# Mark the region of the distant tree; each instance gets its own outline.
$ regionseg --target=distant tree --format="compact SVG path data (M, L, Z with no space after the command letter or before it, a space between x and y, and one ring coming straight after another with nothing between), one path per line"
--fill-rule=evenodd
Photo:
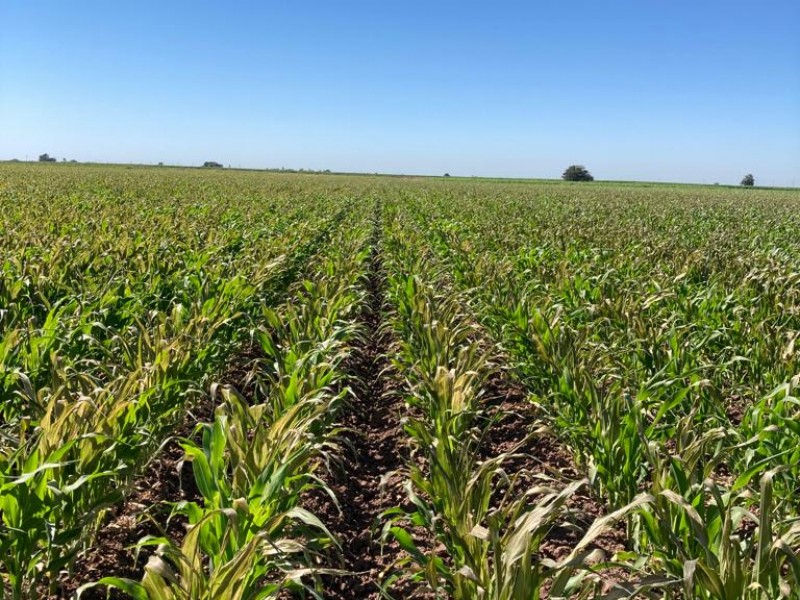
M221 163L214 161L205 161L203 165L204 168L223 168L223 166Z
M45 153L40 155L39 154L38 161L41 162L56 162L57 159L54 157L50 157L49 154Z
M159 162L158 165L159 167L164 166L164 163L163 162Z
M751 174L746 174L740 182L742 186L746 186L750 187L754 186L755 182L754 176Z
M445 173L444 176L445 177L450 177L450 174L449 173Z
M593 181L593 177L587 169L582 165L571 165L566 169L562 175L562 179L566 181Z

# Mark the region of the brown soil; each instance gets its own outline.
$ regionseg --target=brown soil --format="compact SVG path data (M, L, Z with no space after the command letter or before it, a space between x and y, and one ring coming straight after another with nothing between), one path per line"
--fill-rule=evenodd
M180 539L185 532L183 520L175 518L168 523L170 509L166 503L184 500L197 501L199 496L190 468L179 469L179 464L185 454L175 439L169 441L162 452L151 461L143 475L134 481L131 492L125 502L112 510L107 522L98 532L92 545L79 556L74 566L73 573L59 581L59 591L54 595L42 595L49 600L72 598L79 586L107 576L118 576L139 580L143 573L143 567L152 552L151 548L143 548L139 553L138 560L133 546L147 535L160 536L165 529L173 539ZM107 598L105 590L98 588L85 592L82 597L88 600ZM128 598L124 594L114 591L110 598Z
M494 422L487 429L479 454L483 460L504 453L511 453L502 466L509 475L526 474L516 480L521 492L533 482L533 476L540 474L552 478L555 486L564 485L584 476L574 462L571 452L557 440L537 418L535 406L529 402L524 387L500 369L485 384L487 413ZM567 557L594 520L606 514L607 510L604 504L584 490L573 497L568 504L571 515L572 527L555 526L540 547L540 556L557 560ZM626 549L626 534L623 522L618 524L613 529L601 536L589 548L600 549L608 559L615 553ZM608 586L626 578L626 573L615 570L604 573L604 583Z
M368 307L362 317L365 330L363 341L357 344L347 366L354 398L345 409L340 422L346 429L343 446L349 449L341 459L341 468L322 477L338 498L338 509L329 496L319 491L308 494L303 500L304 506L320 517L342 544L342 561L339 567L354 574L324 578L324 597L336 600L376 600L383 597L380 588L392 574L394 562L406 555L395 542L381 544L382 513L390 508L407 505L407 498L402 486L404 479L402 471L408 460L409 452L408 437L404 434L399 417L404 411L401 380L388 357L392 348L391 334L382 327L381 315L385 314L384 283L379 254L375 248L368 280ZM424 598L430 596L421 585L401 580L393 583L389 592L397 598ZM424 532L418 531L420 545L425 546Z
M507 472L512 473L523 470L533 473L542 473L561 481L573 481L580 476L569 451L555 439L553 435L546 431L531 435L532 428L536 426L536 409L527 399L527 394L522 386L499 370L492 375L484 386L486 411L491 423L486 430L479 451L479 457L483 460L505 453L510 453L508 458L503 464Z
M726 413L730 423L735 427L737 427L741 424L749 406L749 401L740 396L734 395L726 399L725 406Z
M190 466L183 465L184 452L179 443L178 437L192 437L196 423L206 422L213 418L213 405L205 400L186 413L185 419L150 462L142 475L134 480L125 502L111 509L104 524L96 534L92 544L79 555L70 574L65 573L58 583L58 591L54 594L41 593L42 600L51 600L73 598L78 587L110 575L141 580L143 569L153 549L147 546L138 552L132 547L147 535L160 536L166 532L170 538L179 542L185 533L185 517L170 518L170 503L182 501L201 501ZM106 591L97 587L82 594L85 600L107 599ZM129 598L115 589L108 597L114 599Z
M258 362L265 358L266 354L260 345L254 341L244 345L244 346L228 364L219 380L221 384L232 386L251 404L255 403L256 385L254 376L258 368Z

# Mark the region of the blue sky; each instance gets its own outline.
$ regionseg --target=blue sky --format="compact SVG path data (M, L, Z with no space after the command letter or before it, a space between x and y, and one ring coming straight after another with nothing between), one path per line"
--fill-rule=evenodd
M0 3L0 158L32 158L43 152L76 160L197 164L210 159L234 166L305 168L371 172L538 177L558 177L568 164L584 163L597 178L736 183L749 171L761 185L800 185L800 4L795 0L753 1L507 2L239 2L4 0Z

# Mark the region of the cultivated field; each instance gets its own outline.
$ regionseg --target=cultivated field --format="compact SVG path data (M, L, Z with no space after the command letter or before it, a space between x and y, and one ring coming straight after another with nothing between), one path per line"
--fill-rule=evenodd
M800 599L800 191L690 186L500 182L473 180L273 174L208 170L4 164L0 174L0 599L123 598L178 600L290 598L440 598L496 600L579 598Z

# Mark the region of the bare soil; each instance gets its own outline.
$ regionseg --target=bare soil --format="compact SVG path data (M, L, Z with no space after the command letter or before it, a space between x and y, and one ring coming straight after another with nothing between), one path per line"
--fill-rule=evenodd
M342 543L342 561L340 567L353 575L324 578L324 597L339 600L367 599L376 600L382 597L380 589L393 572L393 565L405 555L396 542L381 544L382 513L391 508L400 506L408 508L402 471L409 458L410 446L401 424L401 416L404 412L403 385L389 358L393 345L391 334L384 326L381 316L386 314L384 291L385 284L378 249L374 248L368 279L368 308L361 317L366 334L362 343L358 343L347 366L354 396L341 417L341 424L346 428L343 445L349 449L342 458L342 468L323 477L336 496L339 504L338 509L329 496L319 491L308 494L303 500L304 506L319 516ZM428 598L431 594L419 584L401 580L392 584L390 592L396 598ZM424 532L420 530L418 542L425 547Z
M133 546L147 535L159 536L165 531L174 539L180 539L185 533L184 520L177 518L168 521L170 511L168 503L184 500L198 501L200 497L190 468L179 469L184 454L176 439L172 439L167 443L162 452L151 461L143 475L134 481L131 492L123 504L112 509L105 524L97 533L92 545L83 552L76 561L71 575L66 575L58 582L59 588L55 595L42 595L43 599L51 600L72 598L81 585L109 576L116 576L139 580L142 576L144 565L153 550L144 547L138 554ZM107 598L105 590L97 588L83 594L82 598L90 600ZM115 599L128 597L115 590L109 596Z
M485 459L504 453L512 453L502 466L509 475L526 473L526 477L520 477L517 482L522 493L526 483L533 485L532 476L540 474L552 478L554 486L565 485L584 476L575 464L570 450L560 443L556 438L537 417L535 405L528 401L526 388L504 371L498 369L485 385L487 413L494 422L487 428L484 443L479 451L480 458ZM595 520L607 514L607 506L586 491L575 495L568 504L572 519L572 527L555 526L541 545L539 553L542 558L558 560L567 556ZM624 524L619 523L614 528L598 538L588 549L600 549L607 558L618 552L626 549L626 535ZM625 578L622 572L608 572L608 586Z

